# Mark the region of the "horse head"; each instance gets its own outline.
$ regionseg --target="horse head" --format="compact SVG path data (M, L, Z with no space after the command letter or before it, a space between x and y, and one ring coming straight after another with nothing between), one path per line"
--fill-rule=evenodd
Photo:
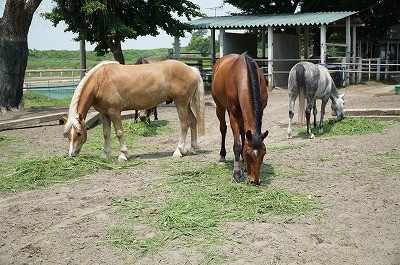
M343 94L339 94L338 97L337 97L332 100L332 104L331 106L333 113L331 113L335 116L337 116L337 118L339 121L345 118L344 109L345 100L344 99L345 93Z
M87 138L86 124L81 114L77 114L67 119L64 118L66 121L64 132L64 137L68 139L70 144L69 153L69 157L74 157L78 155L84 143L86 142Z
M263 158L266 153L266 149L265 145L263 141L268 135L268 130L260 135L253 135L249 129L246 133L246 138L244 142L242 156L244 160L249 177L250 184L251 183L258 185L260 184L260 173L261 167L263 160Z

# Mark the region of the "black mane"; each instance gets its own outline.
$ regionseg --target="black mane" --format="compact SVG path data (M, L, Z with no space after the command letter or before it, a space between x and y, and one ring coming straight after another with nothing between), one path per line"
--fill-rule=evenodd
M260 147L257 145L261 145L261 136L260 138L262 123L262 118L263 110L262 105L259 73L258 66L254 59L247 55L247 53L243 53L242 56L244 56L246 62L248 74L250 90L252 101L252 108L254 116L254 132L253 139L254 137L253 147L255 148Z

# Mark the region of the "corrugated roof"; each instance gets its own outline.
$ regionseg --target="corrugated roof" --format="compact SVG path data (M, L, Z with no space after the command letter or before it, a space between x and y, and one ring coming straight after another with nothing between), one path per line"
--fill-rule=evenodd
M357 13L356 11L346 11L342 12L324 12L306 13L284 14L251 15L240 15L202 18L188 22L190 24L200 29L233 29L256 28L264 28L270 26L276 27L299 26L310 26L327 25Z

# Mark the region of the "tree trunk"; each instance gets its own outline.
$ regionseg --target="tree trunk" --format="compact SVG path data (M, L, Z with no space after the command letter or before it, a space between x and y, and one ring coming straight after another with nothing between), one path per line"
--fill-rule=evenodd
M121 46L121 41L119 40L115 40L115 42L109 41L107 41L108 46L109 46L112 53L113 53L114 59L120 63L121 64L125 64L125 61Z
M7 0L5 6L3 15L0 19L0 110L3 112L12 108L18 108L22 99L24 78L28 57L28 51L27 38L33 15L42 0L29 0L25 1L17 0Z

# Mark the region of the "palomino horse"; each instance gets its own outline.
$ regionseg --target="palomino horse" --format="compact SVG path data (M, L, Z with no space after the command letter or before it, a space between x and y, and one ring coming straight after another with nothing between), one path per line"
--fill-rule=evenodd
M216 105L216 114L220 122L220 131L222 137L220 155L220 161L225 162L226 151L225 146L225 139L227 130L227 126L225 122L225 112L228 111L232 131L234 139L233 151L234 153L234 166L233 177L236 182L240 181L241 170L240 163L240 155L242 155L249 178L250 182L258 185L260 182L260 170L266 150L263 140L267 137L269 131L261 132L263 109L267 106L268 94L264 76L254 60L245 53L240 55L236 54L230 54L223 57L217 61L214 67L214 71L211 92Z
M313 126L316 127L316 117L317 113L316 104L316 99L322 99L319 127L319 132L323 134L323 120L326 105L331 98L332 103L331 107L333 111L333 115L337 115L337 119L340 120L344 118L344 94L340 95L337 91L336 87L328 71L324 66L318 65L308 62L298 62L290 71L288 81L289 105L289 114L288 139L292 138L291 130L292 131L291 125L294 114L295 99L299 96L299 120L301 123L304 119L304 113L306 114L307 132L310 139L314 138L314 134L312 133L310 124L311 110L313 110L314 120ZM305 107L305 98L307 100L307 104Z
M154 121L157 121L158 119L157 107L156 106L152 108L147 110L135 110L135 112L134 121L136 122L138 118L139 117L141 121L145 121L146 120L149 124L151 112L154 116ZM147 58L141 57L136 61L135 65L142 64L146 64L152 63L156 62Z
M81 148L87 138L85 119L89 109L92 105L101 115L103 125L104 143L104 150L103 157L109 156L111 151L110 144L111 121L114 125L115 131L120 143L120 151L119 160L127 160L127 148L125 144L121 116L121 111L139 109L149 109L167 100L174 100L180 121L181 135L177 148L173 155L178 157L182 156L188 128L191 128L191 148L188 150L193 152L198 148L197 139L197 133L203 135L205 131L204 120L204 87L201 75L197 69L175 60L169 60L161 62L141 65L121 65L115 62L102 62L89 71L75 90L69 109L69 116L64 129L65 136L70 140L69 156L73 157L79 154Z

